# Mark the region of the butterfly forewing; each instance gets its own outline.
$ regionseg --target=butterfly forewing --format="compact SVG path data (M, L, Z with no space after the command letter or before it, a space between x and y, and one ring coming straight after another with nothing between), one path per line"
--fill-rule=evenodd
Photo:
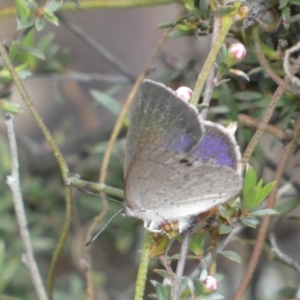
M130 117L130 126L127 135L124 171L126 175L129 166L135 154L140 150L150 145L162 146L166 148L172 148L173 150L186 152L199 142L203 133L203 124L200 120L196 109L176 96L174 92L163 85L149 80L145 80L140 87L132 106Z

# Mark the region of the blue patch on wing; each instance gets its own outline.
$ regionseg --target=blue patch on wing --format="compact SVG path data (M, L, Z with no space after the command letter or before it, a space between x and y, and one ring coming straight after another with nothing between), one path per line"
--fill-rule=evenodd
M177 152L187 152L191 150L191 149L195 144L193 139L190 135L186 134L182 134L181 136L174 141L172 143L168 148Z
M237 170L237 155L235 147L230 137L230 133L226 134L226 132L222 131L217 127L210 125L205 125L205 133L203 139L191 150L189 154L197 157L202 163L207 164L211 164L221 166L226 166Z

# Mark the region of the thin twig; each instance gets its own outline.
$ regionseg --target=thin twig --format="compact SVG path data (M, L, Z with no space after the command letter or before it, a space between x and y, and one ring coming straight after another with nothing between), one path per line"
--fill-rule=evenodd
M65 188L66 206L65 218L61 235L54 251L49 270L48 275L48 280L47 284L48 294L49 298L52 299L52 295L54 280L54 273L57 261L68 235L69 230L71 222L72 200L72 194L70 185L68 181L68 167L64 158L60 150L53 137L40 116L28 94L24 86L12 64L9 58L4 45L0 37L0 53L6 66L9 71L18 90L22 98L43 134L48 143L51 148L54 155L59 165L64 182L66 184Z
M278 128L275 126L268 124L265 131L271 134L276 137L285 142L290 140L292 138L291 133L292 132L282 130L279 128ZM244 114L239 114L238 117L238 121L244 124L249 127L252 126L256 128L258 128L260 121L257 119L248 115Z
M69 71L69 72L61 74L54 74L40 73L41 74L36 73L29 77L28 76L29 81L31 79L39 80L40 79L49 79L55 81L63 81L84 82L89 82L93 81L100 82L116 84L129 84L130 82L128 78L124 76L120 75L115 75L96 73L86 73L71 71Z
M214 65L211 69L206 82L204 94L202 104L204 104L208 106L202 110L200 114L203 119L205 120L208 112L208 109L215 84L214 78L215 72L215 68ZM212 48L214 44L216 39L219 34L221 25L221 18L223 18L219 15L217 13L214 17L214 22L212 36L211 46Z
M172 283L171 300L178 300L179 298L179 293L181 278L182 278L186 260L187 258L192 231L192 229L188 229L183 235L183 241L182 239L181 249L179 257L175 275L173 278Z
M81 11L85 10L108 9L134 8L152 6L166 4L173 4L175 0L133 0L129 1L111 0L107 1L99 0L84 0L80 2L80 7ZM0 18L15 16L16 14L16 9L15 5L13 6L6 6L0 9ZM78 7L71 2L64 4L60 9L60 11L74 11L78 12ZM11 2L6 2L9 3Z
M13 118L11 114L6 114L4 119L7 128L12 164L12 169L11 176L7 176L6 182L9 186L12 192L13 196L14 206L19 226L20 234L22 240L25 253L26 260L26 264L29 270L34 287L38 296L38 299L43 300L47 300L48 298L35 260L33 251L30 240L30 236L28 228L24 205L21 192L19 174L19 164L18 159L17 146L14 129Z
M216 58L229 31L234 22L240 7L241 3L236 2L234 11L227 15L222 15L221 20L221 29L207 57L200 73L198 76L191 101L193 105L197 106L205 83L212 68L216 61Z
M145 235L142 254L139 267L137 279L136 283L134 300L143 300L144 298L144 292L146 283L148 267L150 258L150 249L154 234L152 232L146 231Z
M215 249L215 251L211 251L206 254L204 258L200 260L198 264L191 273L190 272L189 278L193 280L193 279L197 278L203 269L207 269L208 270L216 259L219 253L221 253L229 241L229 236L233 235L233 230L230 234L226 235L221 235L218 240Z
M165 267L166 271L167 271L171 274L174 274L173 269L172 271L171 265L167 257L166 251L165 250L163 254L159 256L159 258L163 266Z
M278 102L283 93L285 92L286 86L288 84L289 78L288 76L285 76L276 90L269 104L259 125L254 135L250 141L245 151L242 159L243 167L244 168L245 168L258 142L262 135L265 131L268 124L272 116ZM295 74L296 73L300 66L300 55L295 62L294 66L291 70L291 74Z
M257 58L264 71L271 77L271 79L279 85L281 83L282 79L282 78L275 73L270 67L261 47L260 42L258 28L258 26L254 26L252 30L252 34L255 48L257 56ZM286 90L292 94L299 96L300 95L300 91L296 89L295 89L288 84L287 84L285 88Z
M282 252L279 248L277 243L276 238L274 233L271 233L269 237L270 242L271 246L271 250L277 257L278 258L286 264L296 270L296 271L300 276L300 266L299 262L295 261L294 259L287 255ZM298 287L295 296L297 299L300 297L300 285L298 285Z
M235 295L234 300L240 300L242 297L250 281L255 270L262 250L267 231L271 218L269 215L264 217L262 221L251 257L246 271L238 289ZM298 120L296 125L293 131L293 138L286 146L275 174L275 179L276 183L274 187L267 200L266 208L273 208L275 203L276 197L280 182L282 178L284 170L286 166L288 159L293 151L300 131L300 120ZM299 65L300 61L300 56L297 60Z
M108 186L102 183L96 183L83 180L79 179L76 175L71 175L70 173L69 179L71 184L77 187L82 189L91 190L97 192L104 192L111 195L124 199L124 191L120 189Z
M83 41L92 49L103 59L111 65L117 70L128 78L131 82L135 82L135 77L131 72L127 66L115 56L107 49L102 45L94 38L79 26L69 20L66 19L62 14L58 13L59 20L61 21L63 25L67 28L74 34Z
M300 192L300 184L297 182L293 182L293 177L288 174L289 173L285 173L287 172L283 173L283 178L296 189L299 194ZM272 169L273 171L277 169L278 166L277 161L275 162L268 157L266 155L265 160L265 161L268 167Z

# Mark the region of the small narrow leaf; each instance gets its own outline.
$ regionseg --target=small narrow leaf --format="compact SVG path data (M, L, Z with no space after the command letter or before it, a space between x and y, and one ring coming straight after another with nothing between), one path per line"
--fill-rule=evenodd
M225 225L226 224L221 224L220 228L219 229L219 233L222 234L229 234L232 230L231 226Z
M205 239L205 232L204 234L196 235L192 236L191 241L189 247L192 252L196 255L199 256L203 254L203 247Z
M43 30L45 26L45 20L42 18L36 18L35 23L36 30L39 31Z
M260 191L262 188L263 183L263 179L260 179L256 186L259 192L260 192Z
M201 296L203 294L204 288L203 284L200 280L196 278L194 281L194 295L197 296Z
M276 210L272 209L260 209L262 210L255 211L250 213L251 216L255 216L255 217L259 216L274 215L278 214L278 212Z
M247 170L246 173L244 181L244 185L243 192L244 194L252 187L256 185L257 179L256 173L254 169L249 165Z
M240 91L242 92L237 92L233 94L234 98L241 101L253 101L260 100L262 98L262 94L258 92L248 91Z
M169 285L164 285L166 286L159 284L161 283L157 283L155 286L156 291L158 299L161 300L169 300L171 295L171 286Z
M5 255L5 245L3 241L4 240L0 240L0 269L2 269Z
M260 191L260 190L257 189L256 186L252 186L244 195L243 202L243 207L245 211L249 211L253 208L256 207L256 200Z
M47 9L45 9L43 13L43 15L47 21L48 21L53 24L57 26L59 25L59 20L55 15L54 13Z
M241 257L237 253L233 251L227 250L228 251L223 251L219 254L231 260L236 262L241 263Z
M173 22L164 22L157 25L158 28L166 28L173 27L173 25L174 27Z
M17 114L19 114L22 110L19 104L4 100L0 100L0 110L6 113Z
M258 199L258 204L259 204L269 195L276 183L276 181L272 181L274 182L271 182L267 184L263 187L259 193L258 197L257 201Z
M122 109L122 108L121 104L114 99L114 98L109 95L98 90L91 89L90 92L93 97L97 102L101 104L107 109L111 112L116 115L119 115Z
M221 216L225 219L229 219L230 217L230 216L228 212L223 205L220 205L219 208L219 212Z
M252 216L248 216L250 217L240 218L240 221L247 227L256 228L259 223L259 220Z
M223 295L217 293L213 293L213 294L206 295L202 297L201 296L201 300L220 300L225 299Z
M161 269L154 269L154 272L163 277L166 278L172 279L173 275L168 272L168 271Z
M40 50L36 48L28 47L20 46L20 50L22 50L28 52L34 56L40 59L45 60L45 56L43 52Z

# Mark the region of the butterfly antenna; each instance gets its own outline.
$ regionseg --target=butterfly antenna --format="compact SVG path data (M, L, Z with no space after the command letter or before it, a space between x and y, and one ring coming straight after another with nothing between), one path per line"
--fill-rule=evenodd
M110 197L100 195L96 193L86 190L79 188L78 189L79 191L92 195L102 198L107 199L107 200L121 204L122 204L122 202Z
M107 221L107 222L95 236L89 241L85 244L86 247L93 243L97 238L104 230L113 219L123 210L123 208L119 210Z

